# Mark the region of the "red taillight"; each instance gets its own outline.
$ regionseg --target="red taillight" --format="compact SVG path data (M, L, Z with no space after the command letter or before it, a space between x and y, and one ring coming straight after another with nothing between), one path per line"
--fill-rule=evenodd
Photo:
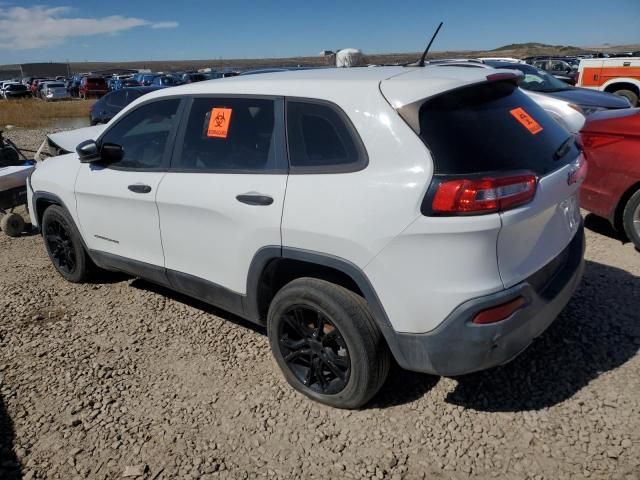
M523 297L517 297L517 298L508 302L482 311L475 315L472 323L484 325L499 322L509 317L517 310L523 306L526 302Z
M533 175L515 175L517 176L500 177L496 178L488 177L477 179L459 179L447 180L440 183L433 199L432 206L434 212L442 214L475 213L487 213L505 210L530 202L534 198L538 179Z
M593 149L603 147L624 140L624 136L615 135L599 134L584 132L581 135L582 143L585 148Z

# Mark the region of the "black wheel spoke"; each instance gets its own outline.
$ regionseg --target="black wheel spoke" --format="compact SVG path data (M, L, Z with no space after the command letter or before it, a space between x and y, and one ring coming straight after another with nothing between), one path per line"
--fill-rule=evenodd
M291 352L284 357L285 361L289 362L301 356L308 356L312 353L310 349L303 349L301 350L295 350Z
M334 394L343 390L349 381L351 363L345 341L335 324L323 312L311 307L297 305L291 307L282 314L278 333L280 352L284 361L290 370L303 385L317 392L325 394Z
M346 371L341 371L339 367L332 361L328 359L324 359L323 363L324 363L331 372L337 377L342 380L344 380L346 376Z
M324 332L324 326L325 324L323 315L318 311L317 313L316 311L316 325L314 331L314 336L319 339Z
M300 348L306 345L306 339L294 340L292 340L285 336L286 337L282 337L280 341L281 345L290 350L295 350Z

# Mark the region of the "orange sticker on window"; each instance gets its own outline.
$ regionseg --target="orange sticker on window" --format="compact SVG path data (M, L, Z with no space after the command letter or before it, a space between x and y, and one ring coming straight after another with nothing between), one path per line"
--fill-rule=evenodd
M232 112L232 108L214 108L211 110L207 132L207 137L222 138L227 138L231 118Z
M542 126L537 122L523 109L523 108L520 107L510 110L511 115L523 125L530 133L534 135L538 133L543 130Z

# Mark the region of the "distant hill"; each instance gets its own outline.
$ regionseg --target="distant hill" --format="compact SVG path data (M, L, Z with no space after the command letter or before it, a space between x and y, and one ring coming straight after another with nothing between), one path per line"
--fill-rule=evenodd
M89 72L103 69L120 68L148 68L154 71L175 71L210 67L215 69L224 68L250 69L254 68L298 66L319 66L334 65L331 57L310 56L306 57L270 58L240 59L153 60L94 62L70 62L72 72ZM572 55L580 53L640 51L640 44L630 45L610 45L595 47L580 47L560 45L552 45L536 42L530 42L505 45L491 50L436 51L429 53L429 58L433 59L444 58L471 58L496 56L522 58L534 55ZM384 53L370 54L365 52L367 62L371 64L402 64L415 61L420 57L421 52L397 53ZM0 70L7 70L10 66L0 66Z

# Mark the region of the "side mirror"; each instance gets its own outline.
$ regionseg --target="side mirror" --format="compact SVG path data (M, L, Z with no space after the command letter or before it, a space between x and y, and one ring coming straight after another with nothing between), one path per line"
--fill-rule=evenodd
M81 143L76 147L76 151L79 157L81 163L92 163L101 160L101 156L97 144L94 140L86 140Z
M116 144L112 143L104 143L101 148L100 152L102 161L106 163L114 163L120 161L124 156L124 151L121 145Z

